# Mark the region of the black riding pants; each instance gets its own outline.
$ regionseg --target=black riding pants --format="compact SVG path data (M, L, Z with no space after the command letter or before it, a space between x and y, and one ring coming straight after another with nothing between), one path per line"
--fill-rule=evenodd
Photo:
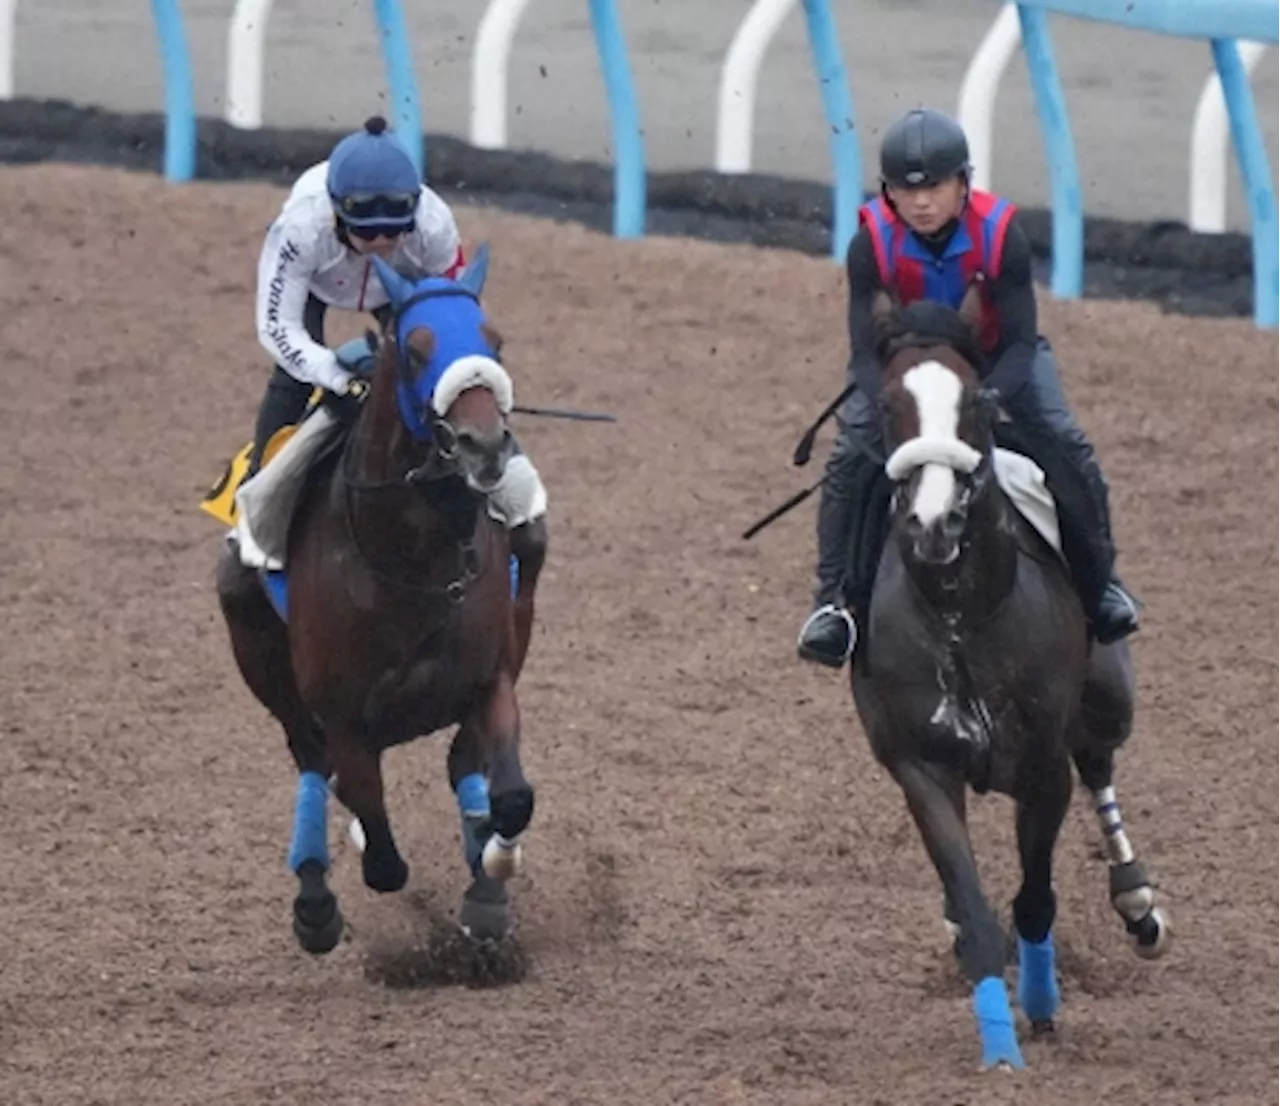
M262 453L272 436L283 427L294 424L302 417L314 386L299 380L277 364L269 379L256 421L253 448L250 456L249 475L256 473L260 466ZM304 311L304 325L307 333L316 343L325 344L324 327L327 305L313 295L308 297ZM382 307L372 312L380 324L385 321L390 308Z
M998 444L1027 454L1044 470L1049 488L1057 500L1064 551L1089 616L1095 612L1112 574L1115 556L1108 507L1108 489L1091 443L1077 424L1062 389L1053 352L1047 340L1039 340L1029 379L1021 390L1001 400L1014 423L997 431ZM836 443L827 464L818 517L819 557L816 602L834 602L843 597L858 615L866 611L883 541L893 483L850 441L856 437L881 450L878 416L874 403L858 391L840 409Z
M1048 342L1040 338L1028 382L1014 394L1002 398L1002 404L1013 420L1005 441L997 430L997 443L1025 453L1040 466L1057 503L1064 551L1088 616L1094 615L1114 571L1115 552L1109 513L1109 489L1091 443L1076 422L1062 389L1054 355Z

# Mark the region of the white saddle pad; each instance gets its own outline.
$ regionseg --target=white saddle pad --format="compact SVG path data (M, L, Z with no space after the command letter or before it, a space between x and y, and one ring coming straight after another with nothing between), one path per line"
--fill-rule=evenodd
M1043 471L1030 459L1018 453L996 448L994 452L994 467L997 481L1018 511L1061 558L1062 552L1060 529L1055 500L1047 488Z
M308 417L280 451L256 474L240 486L234 497L238 515L236 524L231 533L238 541L241 560L248 567L279 570L284 568L289 530L296 504L308 474L317 457L341 426L328 408L320 407Z

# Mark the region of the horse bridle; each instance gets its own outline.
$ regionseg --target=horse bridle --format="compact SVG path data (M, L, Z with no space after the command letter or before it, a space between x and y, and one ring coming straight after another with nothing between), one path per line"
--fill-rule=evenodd
M362 480L351 476L349 456L354 433L348 435L339 463L339 475L344 491L344 516L349 537L358 555L379 578L400 589L419 594L442 594L454 605L462 603L469 586L487 570L487 566L481 566L474 542L474 531L483 498L463 483L463 493L469 500L467 518L460 519L461 512L448 510L442 503L446 481L460 480L458 435L445 418L436 413L429 400L424 411L415 411L422 432L410 426L405 427L416 442L426 440L429 449L422 463L408 468L400 477L376 481ZM425 585L395 576L380 568L361 547L352 515L352 494L407 489L417 491L429 505L449 518L460 518L456 541L461 569L453 581L445 585ZM406 351L399 339L399 323L407 310L426 300L454 296L466 296L479 302L470 290L460 287L421 290L398 305L389 320L389 329L396 344L397 382L412 396L416 379Z

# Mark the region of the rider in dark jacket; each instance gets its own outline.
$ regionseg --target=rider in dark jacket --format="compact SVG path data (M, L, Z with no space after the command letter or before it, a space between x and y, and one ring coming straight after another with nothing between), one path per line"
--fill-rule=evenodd
M1108 644L1137 630L1137 605L1115 575L1107 486L1092 447L1068 407L1049 342L1038 333L1030 247L1010 202L969 187L969 149L962 127L941 112L916 109L886 131L881 148L882 196L863 207L847 256L849 291L848 322L853 354L847 373L857 387L839 411L837 440L827 464L818 517L819 564L813 611L802 627L797 649L802 658L838 668L851 656L858 633L849 605L860 610L869 598L875 559L851 580L848 569L863 540L861 526L885 484L872 470L874 463L856 444L859 439L879 450L880 429L876 403L881 369L874 354L872 298L885 289L905 304L921 298L942 301L957 309L971 279L984 281L980 341L992 367L983 385L998 392L1004 409L1015 422L1026 450L1042 469L1058 504L1065 552L1095 639Z

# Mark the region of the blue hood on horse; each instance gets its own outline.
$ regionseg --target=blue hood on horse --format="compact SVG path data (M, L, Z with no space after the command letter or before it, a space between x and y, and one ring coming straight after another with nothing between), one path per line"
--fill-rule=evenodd
M430 331L433 338L429 358L416 374L402 372L397 388L397 400L403 422L416 439L430 438L430 429L422 414L429 406L441 417L462 391L475 385L491 388L504 415L511 410L514 390L509 376L497 361L497 353L485 331L486 316L478 300L488 271L488 245L482 245L469 265L456 280L445 277L428 277L413 281L401 275L379 256L372 259L394 311L394 334L402 367L406 362L409 335L421 327Z

